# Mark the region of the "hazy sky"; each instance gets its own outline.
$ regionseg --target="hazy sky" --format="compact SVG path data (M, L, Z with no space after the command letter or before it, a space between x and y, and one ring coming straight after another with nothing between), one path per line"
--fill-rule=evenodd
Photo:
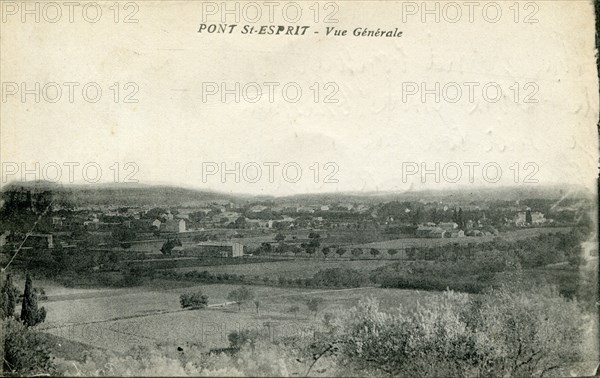
M38 178L55 178L55 165L63 166L59 182L68 183L68 163L80 163L73 171L75 182L83 182L82 165L92 162L102 169L101 182L114 181L117 161L122 182L134 163L139 169L133 177L143 183L167 183L234 192L284 194L307 192L394 190L468 185L470 162L475 184L502 185L525 181L527 173L540 184L569 182L593 187L598 159L597 131L598 91L594 52L594 22L592 1L518 2L518 13L512 2L481 2L471 11L459 2L460 18L446 2L425 2L441 16L423 14L422 2L318 2L319 22L315 24L314 2L295 2L303 12L299 22L286 22L281 9L290 2L279 2L271 23L264 2L256 2L265 14L259 22L229 17L226 23L238 25L232 34L197 33L201 24L220 24L221 13L206 15L212 6L203 1L136 2L128 7L122 2L117 16L113 2L100 1L103 14L95 24L82 18L82 6L74 9L73 22L69 22L68 8L58 3L63 15L54 24L45 20L54 18L56 9L40 9L40 23L28 14L22 23L22 2L2 10L1 37L1 152L4 174L22 164L45 166ZM238 81L242 90L247 83L258 83L264 95L255 103L252 85L238 104L230 93L223 103L220 92L203 99L214 82L232 89ZM243 26L264 26L309 26L304 36L241 34ZM354 37L353 30L359 28L403 31L401 37ZM401 177L424 163L433 170L437 161L449 180L429 174L423 184L419 172ZM83 84L94 82L103 90L96 104L82 98ZM205 175L225 163L230 170L240 163L239 183L231 173L222 180L220 174ZM40 82L40 103L32 93L21 99L21 82L31 89ZM348 31L346 36L325 36L326 26ZM432 93L421 99L421 89L435 90L437 82L441 96L438 103ZM55 92L52 82L61 86L62 97L52 104ZM332 11L338 23L325 23L323 17ZM138 23L125 23L123 18L133 11ZM71 104L68 86L62 83L77 83ZM124 103L125 96L133 92L136 103ZM496 167L503 169L499 181L493 183ZM298 102L292 102L297 87L303 90ZM462 167L459 183L450 182L457 177L456 165ZM96 85L88 85L88 95L93 99ZM337 103L324 102L325 96L331 93ZM296 167L303 169L298 182L288 182L297 177ZM119 97L116 104L114 83L118 83ZM269 86L274 87L272 104L269 100ZM256 166L261 167L262 176L256 180ZM95 18L94 9L87 9L88 18ZM493 22L498 7L503 13ZM489 162L487 176L481 170ZM494 102L499 87L502 95ZM269 164L274 177L269 181ZM93 168L86 177L95 177ZM316 82L319 98L315 103ZM287 176L281 171L287 163ZM457 99L457 87L463 94Z

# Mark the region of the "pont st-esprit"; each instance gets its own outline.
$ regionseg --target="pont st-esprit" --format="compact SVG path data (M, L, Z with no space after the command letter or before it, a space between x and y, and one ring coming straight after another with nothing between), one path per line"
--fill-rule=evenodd
M354 29L352 34L357 37L386 37L390 38L401 37L403 33L396 28L393 30L383 30L379 28L375 29L371 29L358 27ZM338 29L335 27L326 27L326 36L346 36L348 33L348 31L343 29Z
M310 26L295 26L273 25L255 26L245 25L239 29L241 34L273 35L290 35L301 36L305 35ZM238 26L237 24L200 24L198 31L198 33L221 34L232 34Z

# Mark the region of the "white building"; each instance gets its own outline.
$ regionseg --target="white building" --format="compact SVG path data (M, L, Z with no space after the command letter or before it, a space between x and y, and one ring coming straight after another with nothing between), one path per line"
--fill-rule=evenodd
M243 256L243 244L236 242L202 242L192 247L190 253L197 256L202 257L239 257Z

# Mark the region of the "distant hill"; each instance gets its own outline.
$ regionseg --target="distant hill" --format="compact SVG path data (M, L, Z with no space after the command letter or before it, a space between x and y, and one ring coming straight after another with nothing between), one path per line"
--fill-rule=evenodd
M358 202L371 203L393 201L412 201L477 202L486 202L499 200L512 201L530 198L559 199L564 197L577 198L591 198L595 195L580 187L566 186L541 186L537 185L513 187L455 189L451 190L435 190L392 192L350 192L294 195L285 197L257 196L238 194L233 194L189 188L170 186L136 184L60 185L48 182L36 181L34 182L14 182L2 188L2 192L15 188L26 188L33 191L51 190L58 201L66 201L76 206L105 205L132 206L201 206L209 202L234 202L238 203L266 201L276 203L318 204L340 202Z
M581 187L562 185L544 186L532 185L530 186L522 186L489 188L473 187L448 190L427 190L396 192L359 192L312 194L304 194L284 197L285 200L291 200L299 202L320 202L353 201L376 202L399 201L428 201L485 202L502 200L503 201L513 201L531 198L554 199L558 200L564 197L571 198L592 198L596 195Z
M128 206L188 206L200 206L208 202L235 201L241 200L245 196L233 196L222 193L168 186L153 186L138 184L83 185L60 185L42 182L17 182L3 188L3 192L16 188L23 188L35 191L43 191L48 190L53 192L57 202L69 202L75 206L111 205Z

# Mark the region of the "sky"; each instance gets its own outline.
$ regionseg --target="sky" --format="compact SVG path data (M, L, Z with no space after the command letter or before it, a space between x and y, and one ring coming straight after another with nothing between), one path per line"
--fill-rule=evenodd
M160 183L237 193L280 195L323 192L411 190L478 186L571 184L594 187L598 161L598 88L595 62L593 5L588 1L502 2L476 2L472 10L462 3L381 1L311 2L276 2L271 21L264 2L239 2L240 16L223 14L220 2L186 1L158 1L116 2L100 1L101 15L93 8L74 7L70 23L69 8L59 1L56 8L42 8L26 13L21 2L3 4L0 28L0 76L2 95L0 106L0 155L3 185L13 179L45 179L62 183L115 182ZM305 35L258 35L261 26L280 26L309 26ZM352 34L357 29L400 31L401 37L359 37ZM232 34L198 32L200 25L237 24ZM327 27L348 31L344 36L326 35ZM254 22L255 4L261 11L260 20ZM243 27L254 27L254 34L242 34ZM23 95L23 89L38 92L39 103L35 94ZM298 21L294 20L296 9L302 10ZM263 96L256 100L257 87Z

